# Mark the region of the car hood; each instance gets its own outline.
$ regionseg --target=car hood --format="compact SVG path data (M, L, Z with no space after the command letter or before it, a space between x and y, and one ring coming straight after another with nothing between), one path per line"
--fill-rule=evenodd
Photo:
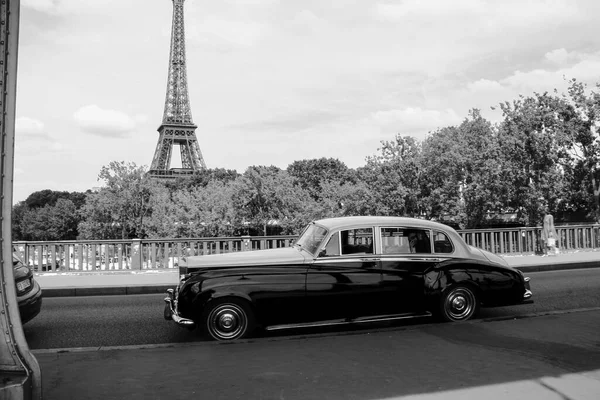
M180 266L190 268L231 267L247 266L270 265L295 264L301 264L306 262L308 254L304 253L297 248L290 247L286 248L271 249L261 250L236 252L211 255L185 257L180 264Z

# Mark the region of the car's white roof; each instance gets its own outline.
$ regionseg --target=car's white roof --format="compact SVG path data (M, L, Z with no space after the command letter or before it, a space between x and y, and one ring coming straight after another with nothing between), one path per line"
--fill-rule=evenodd
M389 226L412 227L416 227L428 229L440 229L446 231L453 231L455 230L447 225L423 219L403 217L385 216L353 216L349 217L340 217L323 219L315 221L314 222L325 227L329 230L335 230L352 227L356 228L360 227L379 226Z

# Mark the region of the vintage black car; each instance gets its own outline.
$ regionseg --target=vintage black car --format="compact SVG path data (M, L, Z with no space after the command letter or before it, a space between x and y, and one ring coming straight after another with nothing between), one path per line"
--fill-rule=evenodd
M231 340L249 336L258 327L268 330L353 323L364 323L400 319L417 316L433 315L445 321L463 321L472 318L481 306L513 305L531 302L530 280L519 271L509 266L503 258L486 251L467 245L455 230L445 225L425 220L396 217L343 217L315 221L308 225L292 247L285 248L188 257L180 264L182 275L178 286L167 291L164 317L188 328L199 326L216 340Z

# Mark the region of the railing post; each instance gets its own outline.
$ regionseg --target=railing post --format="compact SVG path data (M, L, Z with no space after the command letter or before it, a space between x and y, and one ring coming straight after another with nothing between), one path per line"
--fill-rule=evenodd
M523 243L524 245L525 237L525 232L523 229L519 229L518 232L517 251L517 252L522 253L524 252Z
M142 247L142 243L141 239L132 239L131 250L131 259L132 257L131 268L133 270L141 270L143 264Z
M251 245L251 240L250 236L242 236L242 242L241 251L248 251L252 250Z

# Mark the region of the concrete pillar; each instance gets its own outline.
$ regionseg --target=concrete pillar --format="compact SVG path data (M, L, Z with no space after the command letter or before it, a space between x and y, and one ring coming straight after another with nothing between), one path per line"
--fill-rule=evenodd
M12 243L11 220L13 193L15 118L17 73L17 61L20 1L6 0L0 3L0 78L0 92L5 95L0 97L0 194L1 220L0 255L0 399L13 400L22 400L41 399L41 372L37 361L29 349L23 331L17 303L12 260Z

